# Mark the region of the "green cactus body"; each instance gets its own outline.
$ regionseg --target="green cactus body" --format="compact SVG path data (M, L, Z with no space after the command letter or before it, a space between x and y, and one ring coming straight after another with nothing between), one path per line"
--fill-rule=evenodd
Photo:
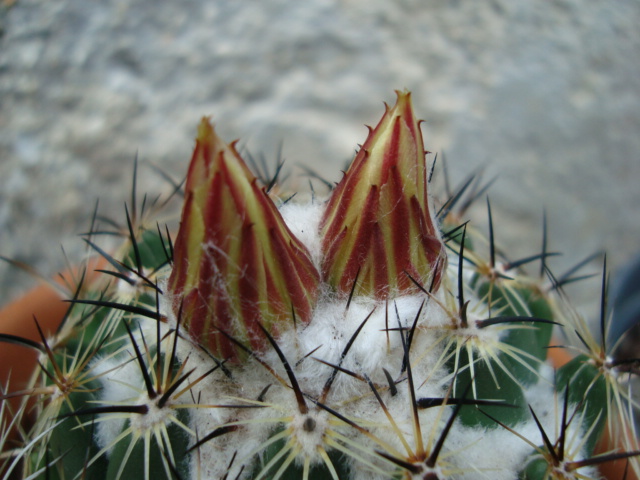
M42 339L41 372L33 381L33 391L23 395L37 398L38 421L5 463L5 470L22 471L25 478L86 478L112 480L134 478L251 479L536 479L599 478L589 459L607 418L612 395L599 368L581 356L554 374L545 359L555 323L575 331L576 316L565 319L551 290L513 265L501 266L479 247L488 243L476 230L458 227L452 203L439 218L428 185L422 136L407 92L399 92L397 105L389 107L329 200L305 205L277 200L253 175L233 146L220 141L206 118L202 120L187 180L182 221L175 243L159 228L145 228L127 215L127 243L112 257L90 240L89 245L109 263L106 274L88 284L71 301L71 310L57 336ZM56 391L57 379L66 377L69 392Z

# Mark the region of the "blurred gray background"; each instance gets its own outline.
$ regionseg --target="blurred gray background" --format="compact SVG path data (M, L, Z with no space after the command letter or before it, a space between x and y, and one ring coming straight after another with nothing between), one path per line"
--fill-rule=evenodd
M640 3L636 0L461 1L375 0L245 1L61 0L0 0L0 254L30 263L46 276L64 267L61 244L74 261L85 251L76 233L87 230L95 200L100 198L100 211L121 220L129 193L133 157L140 157L140 192L169 191L167 183L149 165L156 165L178 180L185 173L199 117L211 114L225 140L240 138L250 151L274 159L281 141L287 166L308 165L332 181L366 136L365 124L376 124L383 111L382 101L394 102L394 89L410 88L418 115L427 120L423 128L427 149L445 153L453 183L459 182L475 169L485 166L487 179L500 176L490 192L498 241L516 258L540 250L542 208L547 208L551 249L565 252L553 264L560 271L598 249L607 249L612 268L623 265L639 248L640 231ZM0 301L6 301L34 283L28 276L0 263ZM598 296L597 281L585 284L578 294L585 298ZM483 200L472 215L483 222L487 217ZM305 189L307 180L294 168L292 176Z

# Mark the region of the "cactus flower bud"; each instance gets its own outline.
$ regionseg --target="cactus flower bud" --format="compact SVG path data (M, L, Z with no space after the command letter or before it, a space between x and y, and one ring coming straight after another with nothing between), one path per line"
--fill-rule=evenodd
M318 289L319 275L306 249L287 228L277 208L238 154L233 144L227 145L219 139L208 119L204 118L200 124L195 148L187 176L185 204L174 250L174 264L168 285L175 313L180 313L181 321L193 338L218 357L238 360L243 357L229 335L257 352L265 350L267 341L258 324L262 324L272 336L293 326L294 319L305 324L310 320Z
M378 125L370 133L345 175L332 194L321 222L323 258L322 273L326 282L342 294L350 292L357 277L355 294L371 296L382 299L413 292L417 288L407 274L427 287L438 288L445 265L445 252L427 191L427 168L422 137L419 124L413 113L409 92L397 92L397 102L393 108L386 107L385 113Z

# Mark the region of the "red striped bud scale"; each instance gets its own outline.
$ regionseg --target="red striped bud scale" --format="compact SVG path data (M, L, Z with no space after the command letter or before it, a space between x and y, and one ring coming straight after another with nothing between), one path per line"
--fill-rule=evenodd
M303 324L310 321L317 297L319 276L306 248L288 229L276 206L243 161L233 144L227 145L216 135L210 121L205 118L201 122L187 178L182 218L174 249L174 266L169 281L169 291L172 296L174 313L179 314L181 323L196 341L220 358L241 359L244 355L230 336L259 353L267 348L267 340L258 325L259 321L274 338L282 331L293 327L294 319Z
M354 294L386 299L418 290L412 278L435 291L439 286L446 263L446 256L427 188L428 171L419 120L415 118L409 92L397 92L397 103L391 108L385 105L385 113L376 127L372 129L348 170L333 192L321 221L322 247L323 251L322 272L324 280L338 292L346 294L352 291L353 283L357 282Z

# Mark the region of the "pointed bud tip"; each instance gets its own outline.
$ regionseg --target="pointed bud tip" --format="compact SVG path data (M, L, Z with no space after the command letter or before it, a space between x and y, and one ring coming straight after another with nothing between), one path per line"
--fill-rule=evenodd
M411 93L408 89L400 90L398 89L394 91L396 94L397 98L397 102L395 103L406 103L410 104L411 102Z
M215 134L213 125L211 122L211 117L203 116L198 127L196 141L203 142L211 139L211 137Z

